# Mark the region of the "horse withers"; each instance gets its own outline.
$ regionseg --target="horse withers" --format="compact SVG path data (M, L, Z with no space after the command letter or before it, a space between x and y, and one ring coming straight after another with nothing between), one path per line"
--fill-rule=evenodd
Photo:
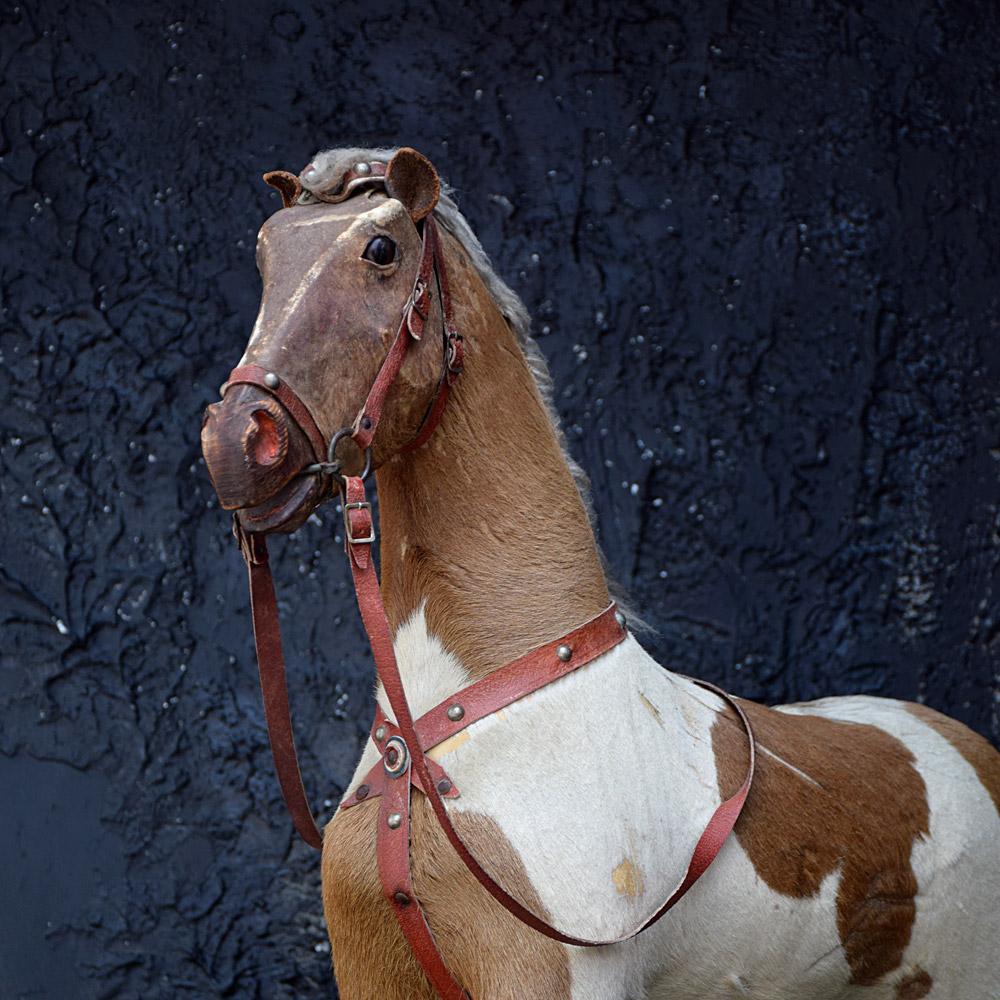
M521 302L497 274L429 162L411 150L341 149L320 153L300 175L272 173L286 206L265 222L257 243L263 290L260 312L239 369L267 373L234 383L206 413L202 442L215 489L248 537L296 529L331 492L331 477L356 477L370 460L379 493L381 589L395 663L415 719L496 676L510 663L599 617L609 605L608 585L590 521L586 479L568 454L552 404L550 379ZM1000 992L1000 754L964 726L922 705L868 697L846 697L772 708L740 701L757 740L757 773L741 816L711 865L664 919L627 942L586 949L537 933L482 887L418 789L408 812L413 894L449 974L473 1000L698 1000L752 996L761 1000L998 1000ZM696 841L746 776L749 748L738 715L725 699L663 668L629 634L580 667L420 750L447 777L449 821L480 864L525 910L576 938L615 940L642 926L685 873ZM386 896L375 849L381 805L364 782L391 760L375 727L353 778L323 836L323 898L340 995L347 1000L432 998L435 994ZM420 327L381 393L377 419L365 437L365 408L403 330L400 317ZM449 325L461 332L465 372L452 383L447 354ZM342 446L337 454L318 454L342 427L371 451ZM384 727L403 725L381 685L376 695ZM441 257L421 289L431 221ZM439 264L446 271L450 303L441 295ZM448 380L448 405L436 405Z

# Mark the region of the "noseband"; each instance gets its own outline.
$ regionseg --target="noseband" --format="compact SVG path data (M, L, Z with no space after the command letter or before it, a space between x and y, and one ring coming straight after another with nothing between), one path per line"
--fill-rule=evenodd
M460 797L459 787L427 751L475 723L600 657L627 637L626 620L614 604L570 633L532 651L460 691L414 721L404 690L372 555L375 526L364 483L371 469L371 448L387 396L398 375L411 341L421 340L430 311L432 276L442 303L443 365L438 387L415 434L402 451L411 451L426 443L442 416L452 384L463 369L463 338L456 332L439 234L432 214L423 220L422 251L414 282L392 345L353 424L340 430L327 442L308 407L281 377L254 364L236 368L226 384L254 384L276 398L308 438L315 459L298 473L335 482L343 498L346 549L361 617L371 646L378 677L394 715L394 722L377 706L370 736L381 759L340 807L348 810L371 798L381 798L377 821L376 852L382 890L429 982L444 1000L472 1000L443 960L412 884L410 832L412 788L424 794L445 836L470 872L511 914L540 933L567 945L591 947L626 941L657 921L680 900L716 857L741 812L754 775L755 745L748 718L737 700L705 681L694 682L718 694L735 712L749 736L749 766L743 786L716 809L695 846L684 877L662 905L637 930L610 941L580 940L550 925L507 892L482 866L454 828L444 800ZM303 786L293 736L276 598L264 535L245 531L236 513L233 530L248 567L254 635L270 743L284 800L299 834L314 848L324 844ZM366 456L362 475L345 477L336 451L349 436Z

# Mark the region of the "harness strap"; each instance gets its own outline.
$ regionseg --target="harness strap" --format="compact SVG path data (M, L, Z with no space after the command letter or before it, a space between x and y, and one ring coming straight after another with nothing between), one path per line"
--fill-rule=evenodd
M322 850L322 835L314 819L304 788L297 756L291 719L276 597L265 536L245 533L234 515L234 532L247 565L251 600L251 613L265 715L272 754L283 798L297 831L309 845Z
M282 404L306 435L314 453L315 461L322 462L326 459L327 447L326 440L310 410L290 386L274 374L257 364L248 364L237 368L230 372L225 385L226 389L237 384L248 384L256 386L273 396Z
M352 437L360 449L364 450L370 447L380 421L385 401L399 373L411 342L421 340L429 316L431 297L430 284L434 273L442 269L436 225L432 215L423 220L422 246L421 255L410 296L405 307L393 342L381 365L364 403L358 413L352 426Z

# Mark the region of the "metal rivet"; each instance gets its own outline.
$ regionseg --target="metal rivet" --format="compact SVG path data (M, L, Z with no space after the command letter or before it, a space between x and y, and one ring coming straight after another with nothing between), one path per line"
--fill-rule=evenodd
M387 818L387 824L390 829L398 829L402 823L402 816L398 813L392 813Z
M370 417L366 415L361 419L361 425L362 429L366 430L370 430L372 426L372 421Z
M440 794L445 795L452 790L452 782L446 778L440 780L437 784L437 788Z
M280 379L274 372L267 372L264 376L263 381L268 388L275 389L280 385Z
M368 784L361 784L357 789L355 794L357 799L361 800L365 799L368 795L370 790Z
M381 725L375 730L375 738L377 742L381 742L385 738L386 732L385 726Z
M620 628L624 629L627 621L626 617L620 610L616 610L614 617L616 622Z
M394 769L399 762L400 756L400 751L395 747L391 747L386 751L385 758L386 766L390 769Z
M459 721L464 717L465 711L461 705L455 704L450 707L447 711L447 717L452 721Z
M404 891L397 891L394 895L394 899L397 904L404 906L410 905L410 897Z
M356 165L354 169L355 174L366 175L371 173L371 167L369 163L365 162L361 162Z
M570 646L566 645L561 645L556 649L556 654L561 661L565 662L569 661L572 655L572 650Z

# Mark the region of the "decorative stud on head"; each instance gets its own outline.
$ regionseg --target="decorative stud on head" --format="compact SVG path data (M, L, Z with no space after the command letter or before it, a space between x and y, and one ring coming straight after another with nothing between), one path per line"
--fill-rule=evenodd
M375 729L375 740L380 743L385 737L386 733L386 729L384 725L381 725Z
M457 703L448 708L447 713L448 719L454 722L460 721L464 717L465 711L463 707Z
M394 830L399 828L402 823L402 817L400 813L391 813L387 818L387 824L389 828Z
M360 801L365 799L368 795L370 790L368 784L361 784L357 789L355 794L357 799Z
M443 795L448 794L452 788L452 783L448 778L444 778L437 782L437 786L438 792Z
M619 610L616 610L614 616L616 622L620 628L625 629L627 620L623 612Z
M280 384L280 379L274 372L267 372L264 376L263 381L266 386L271 389L276 389Z
M559 646L556 651L556 655L561 661L565 662L569 661L572 655L572 650L570 646L564 644Z
M354 169L355 173L362 176L370 174L372 169L370 164L366 162L357 163Z
M397 891L394 895L394 901L401 906L408 906L411 900L408 894L402 891Z

